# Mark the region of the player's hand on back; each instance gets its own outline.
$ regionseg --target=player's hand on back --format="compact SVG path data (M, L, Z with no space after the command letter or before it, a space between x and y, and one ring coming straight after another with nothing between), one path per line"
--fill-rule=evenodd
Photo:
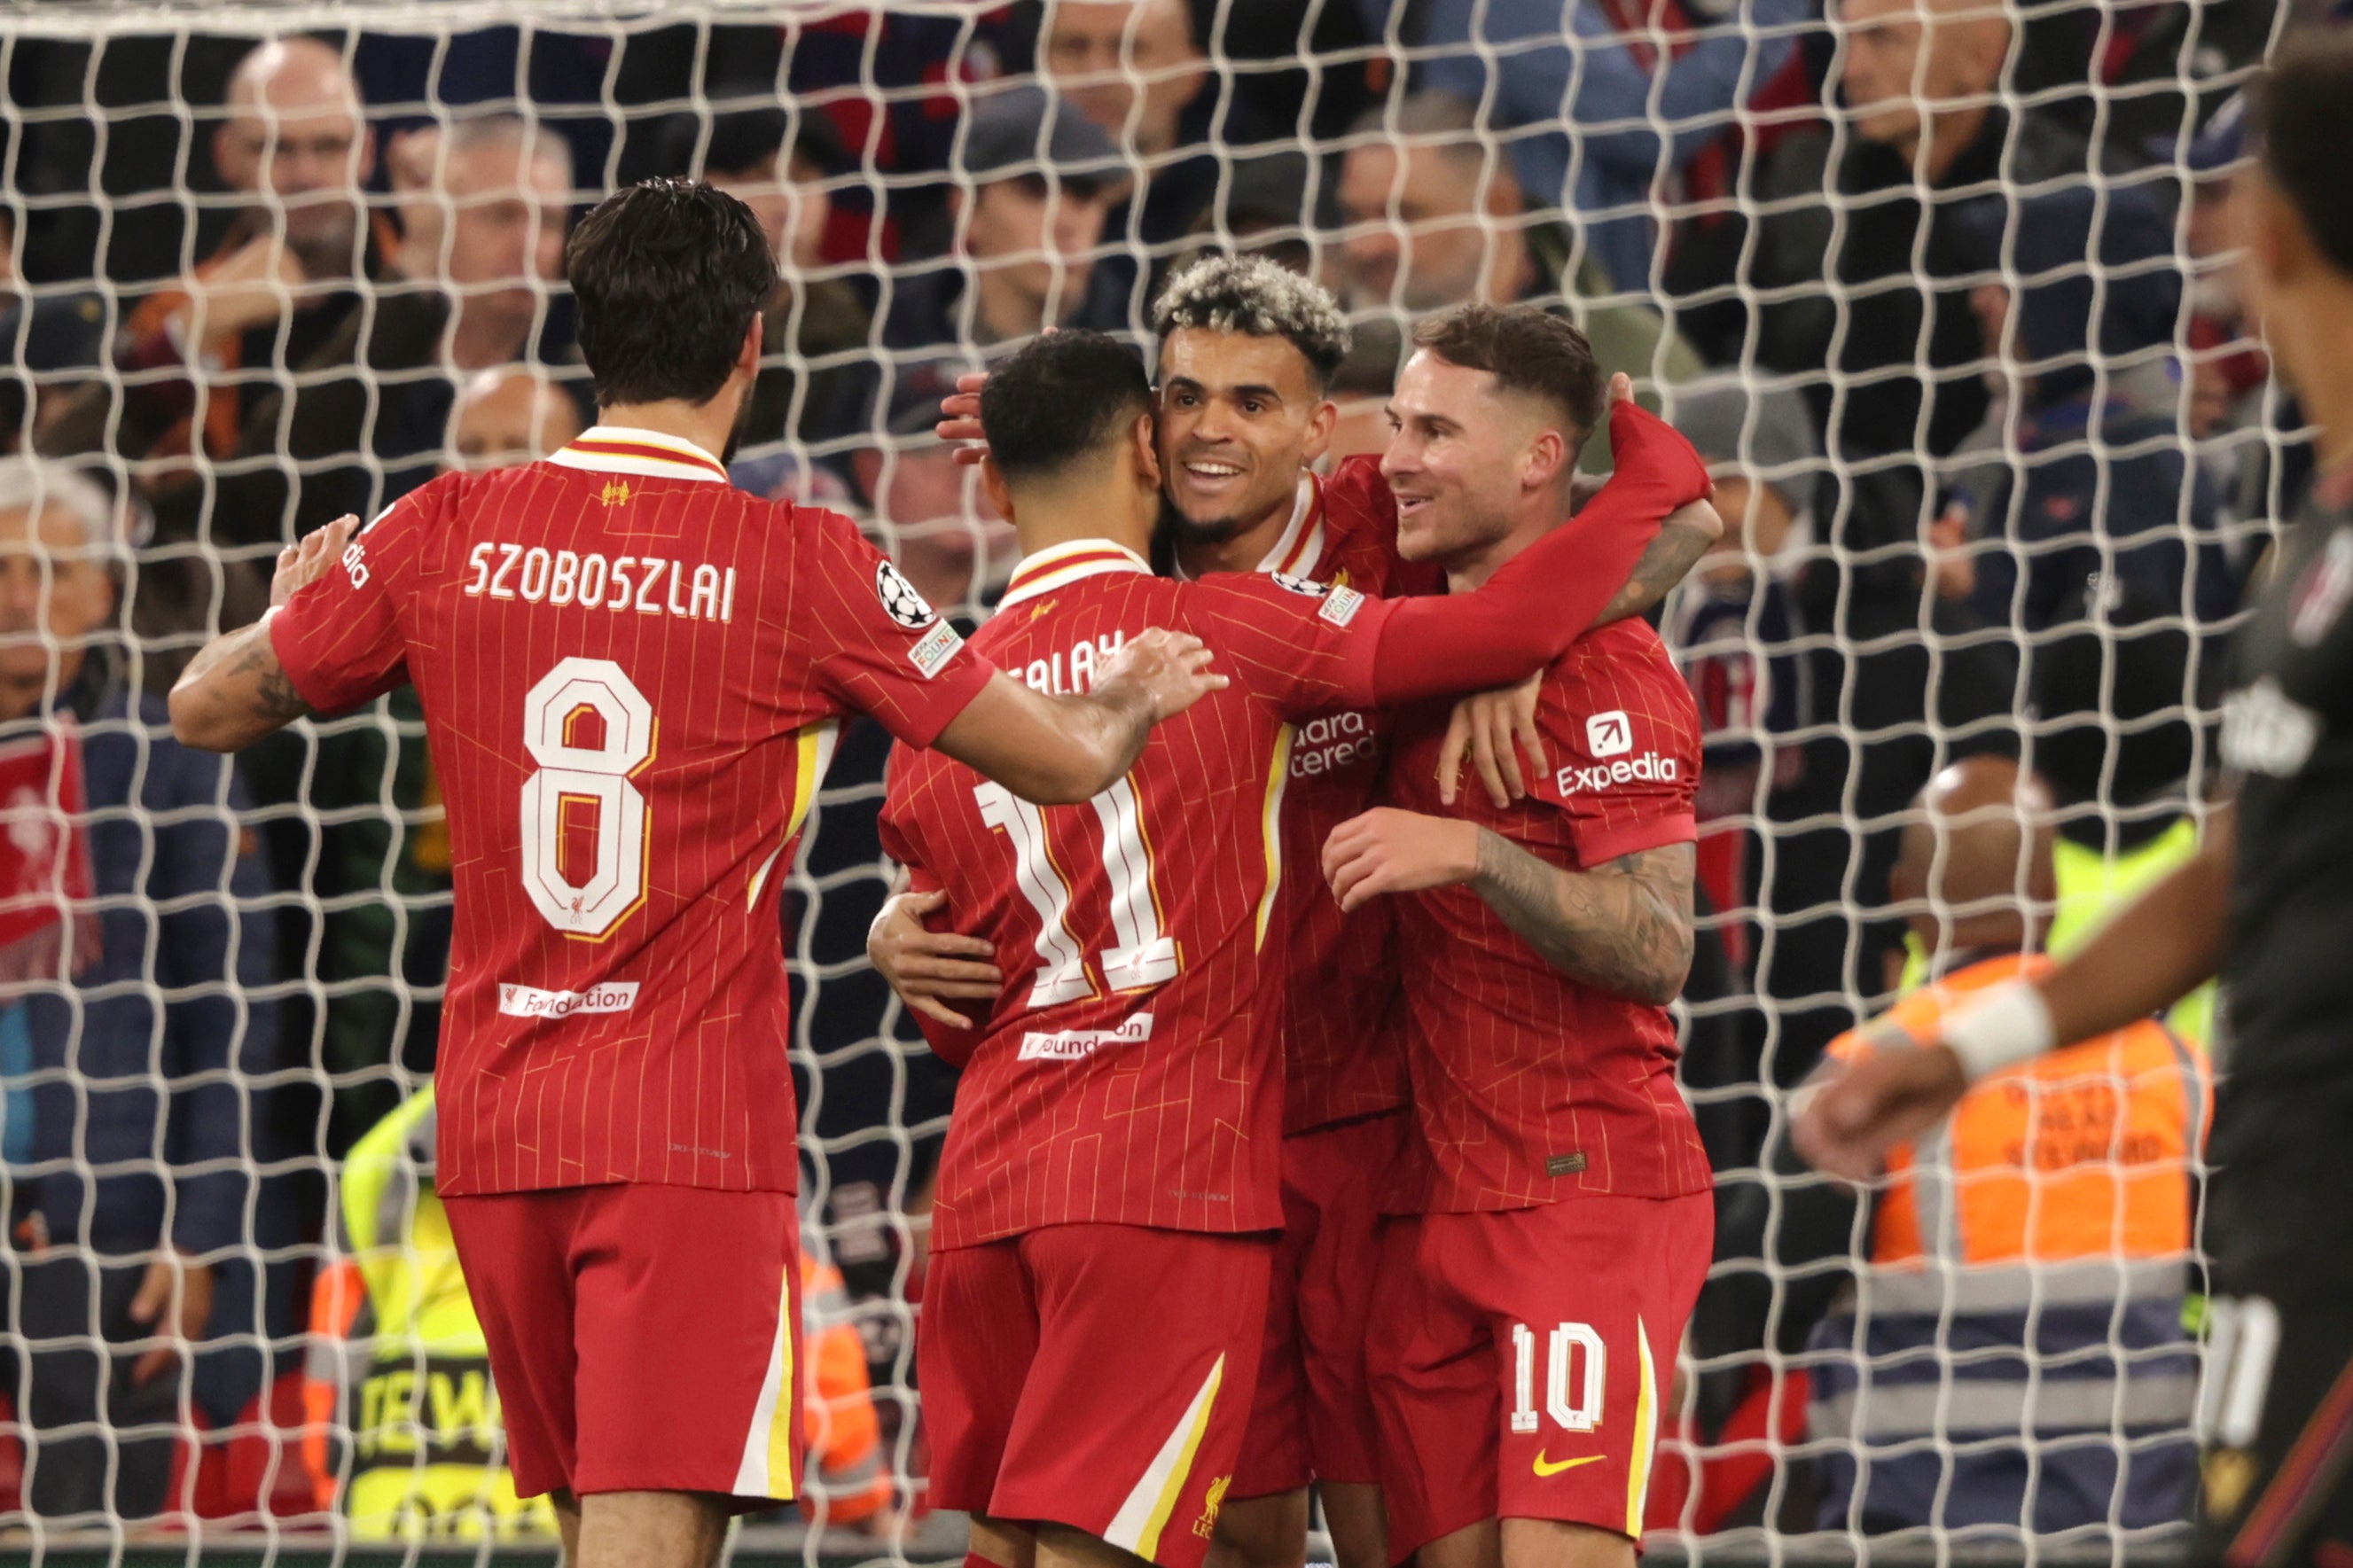
M1391 807L1377 807L1343 823L1328 837L1323 854L1323 869L1343 910L1351 911L1376 896L1451 886L1470 880L1479 871L1479 827L1463 820L1428 816Z
M1926 1132L1949 1112L1968 1087L1960 1061L1947 1047L1932 1041L1916 1048L1882 1047L1846 1063L1829 1062L1796 1097L1792 1134L1798 1152L1815 1169L1858 1183L1873 1181L1883 1172L1888 1150Z
M866 951L876 970L910 1009L955 1029L971 1029L973 1021L944 1005L945 999L993 1001L1002 991L1003 973L994 964L995 947L985 940L951 931L932 931L923 921L944 907L947 894L941 889L900 892L888 899L870 928Z
M1153 723L1158 723L1182 712L1205 695L1229 686L1229 679L1211 670L1213 655L1198 637L1152 627L1125 641L1096 674L1092 689L1098 698L1114 695L1132 688L1140 690L1149 700Z
M360 524L356 515L347 514L280 552L276 561L271 587L271 605L284 605L301 589L319 578L343 556Z
M1522 752L1538 778L1550 766L1535 718L1543 678L1540 672L1514 687L1480 693L1459 700L1452 711L1437 765L1437 781L1442 803L1451 806L1457 799L1462 764L1467 756L1493 805L1500 810L1526 795L1528 784L1520 764Z

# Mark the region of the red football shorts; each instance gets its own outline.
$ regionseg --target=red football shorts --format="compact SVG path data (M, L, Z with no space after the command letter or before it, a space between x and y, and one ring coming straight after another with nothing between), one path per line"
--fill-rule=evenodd
M1229 1495L1239 1500L1293 1492L1314 1480L1369 1484L1378 1481L1364 1339L1377 1265L1378 1188L1401 1152L1408 1118L1400 1111L1286 1136L1281 1148L1285 1227L1275 1254L1264 1342L1252 1410Z
M803 1462L797 1214L790 1193L734 1193L653 1184L618 1184L447 1198L445 1203L466 1284L484 1331L518 1496L528 1498L563 1488L576 1496L627 1490L700 1491L735 1495L748 1510L796 1499Z
M1012 1522L1053 1522L1086 1531L1166 1568L1199 1568L1230 1479L1254 1386L1274 1241L1271 1235L1219 1236L1109 1224L1056 1226L986 1245L935 1253L926 1280L918 1338L919 1374L933 1449L932 1503Z
M1509 1212L1430 1215L1386 1220L1368 1348L1393 1562L1440 1538L1490 1518L1530 1518L1596 1526L1640 1540L1644 1499L1682 1334L1709 1267L1715 1225L1712 1194L1665 1199L1588 1195Z

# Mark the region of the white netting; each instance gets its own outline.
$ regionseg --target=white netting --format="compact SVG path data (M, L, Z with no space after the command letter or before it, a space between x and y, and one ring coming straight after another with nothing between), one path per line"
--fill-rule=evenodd
M2203 734L2236 591L2309 466L2228 286L2221 180L2238 155L2227 107L2285 20L2263 0L1975 7L1958 1L1622 0L1171 0L996 6L909 5L24 6L0 30L9 391L0 440L90 473L121 499L122 608L100 607L79 669L0 682L0 746L79 717L101 961L0 1021L7 1084L13 1425L0 1444L0 1525L121 1534L154 1508L264 1528L290 1549L346 1539L358 1471L411 1461L419 1429L470 1442L464 1347L348 1319L334 1271L359 1252L435 1263L395 1127L359 1200L344 1157L427 1078L449 914L447 837L413 700L298 729L228 771L173 749L152 705L206 635L252 618L280 544L347 510L368 514L441 466L542 449L583 421L557 245L566 213L653 173L723 173L774 226L792 282L735 466L739 484L858 512L933 600L977 616L1010 563L1009 536L926 427L951 375L1054 320L1135 332L1168 265L1200 246L1262 248L1329 281L1358 327L1337 443L1372 450L1402 328L1474 295L1565 308L1754 498L1747 544L1711 563L1664 612L1710 727L1702 864L1709 933L1687 1004L1686 1079L1724 1182L1725 1251L1694 1333L1651 1515L1661 1544L1799 1552L1913 1525L1934 1551L2006 1521L2108 1553L2168 1542L2186 1506L2187 1343L2141 1320L2181 1310L2180 1240L2126 1201L2087 1266L1962 1270L1947 1289L1879 1284L1833 1301L1852 1254L1905 1255L1818 1180L1773 1166L1787 1091L1849 1022L1884 1005L1906 915L1887 891L1913 795L1946 764L1980 752L2023 756L2054 796L2063 910L2074 921L2187 841L2212 773ZM962 1549L925 1515L908 1289L951 1087L861 956L886 875L873 831L885 742L871 725L848 733L792 879L808 1251L844 1278L812 1321L861 1336L872 1393L843 1385L812 1552L931 1557ZM1920 1253L1986 1258L1984 1194L2059 1133L2175 1182L2186 1227L2194 1153L2130 1145L2114 1107L2173 1091L2110 1063L2086 1095L2034 1102L1994 1154L1957 1142L1921 1195ZM197 1365L96 1396L97 1337L123 1341L142 1262L167 1227L215 1271L217 1305ZM82 646L64 556L6 626L54 654ZM1068 96L1050 121L997 111L1037 60ZM37 1247L33 1216L98 1179L100 1195ZM248 51L307 37L258 74Z

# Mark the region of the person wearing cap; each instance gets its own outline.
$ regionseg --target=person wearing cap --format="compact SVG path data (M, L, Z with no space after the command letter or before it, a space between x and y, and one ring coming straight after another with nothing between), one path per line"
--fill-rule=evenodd
M763 367L740 428L745 460L756 460L784 445L823 447L858 428L853 363L869 347L871 316L854 288L841 277L821 275L820 249L831 206L826 181L846 163L839 137L829 121L812 110L790 117L782 110L759 109L714 115L676 114L660 129L659 167L676 177L700 178L751 205L777 255L783 278L764 315ZM838 466L842 453L820 452Z
M1702 823L1699 875L1717 910L1735 910L1749 905L1748 834L1732 826L1711 832L1706 823L1760 816L1766 794L1792 782L1804 758L1794 734L1809 721L1804 662L1796 648L1802 624L1789 589L1786 558L1793 531L1809 511L1821 453L1801 397L1783 387L1752 393L1739 382L1715 381L1679 389L1672 420L1707 463L1726 531L1670 600L1662 632L1697 698L1704 728L1704 763L1695 810ZM1746 932L1736 926L1724 930L1736 965L1746 960Z
M1964 593L1986 625L2032 635L2053 627L2062 605L2082 595L2094 611L2131 592L2216 627L2237 608L2240 586L2219 534L2216 500L2202 473L2184 457L2169 378L2158 375L2157 395L2131 398L2132 377L2166 364L2180 302L2179 275L2172 266L2172 221L2135 193L2075 188L2021 201L2013 220L2000 204L1987 204L1963 225L1968 259L1998 279L1979 283L1969 295L1993 363L1987 377L2000 390L2007 460L1979 465L1952 498L1972 540L1965 567L1942 591Z
M1017 345L1052 325L1101 325L1083 313L1089 279L1108 211L1123 188L1123 165L1113 142L1072 105L1030 86L997 90L974 100L950 201L954 236L950 255L938 263L897 273L882 338L895 361L956 349L987 352Z

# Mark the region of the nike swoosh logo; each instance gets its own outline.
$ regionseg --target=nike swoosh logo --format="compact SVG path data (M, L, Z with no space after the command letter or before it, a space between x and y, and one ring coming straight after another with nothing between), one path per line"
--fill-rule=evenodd
M1548 1464L1544 1451L1540 1450L1534 1462L1535 1474L1539 1478L1548 1478L1584 1465L1599 1462L1603 1456L1596 1455Z

